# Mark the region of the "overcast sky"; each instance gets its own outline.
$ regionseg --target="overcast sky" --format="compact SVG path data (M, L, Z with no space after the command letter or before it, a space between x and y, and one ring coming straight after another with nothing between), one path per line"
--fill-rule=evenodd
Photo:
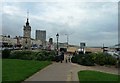
M59 33L59 41L62 42L66 42L67 40L67 36L64 34L68 34L69 36L69 42L70 44L79 45L80 42L84 42L88 45L86 46L102 46L103 42L105 45L106 46L110 46L114 45L118 43L118 5L117 0L107 0L103 2L102 0L94 0L90 2L91 1L85 0L84 2L69 0L64 1L56 0L50 1L46 0L46 2L42 0L40 1L30 2L23 2L16 0L19 2L17 2L14 0L12 0L16 2L8 2L7 0L3 2L3 7L0 11L2 11L2 34L6 35L10 35L13 37L17 35L18 36L23 36L23 26L25 25L27 14L27 10L29 10L29 19L30 25L32 28L32 33L31 31L32 38L35 38L35 30L46 30L47 34L47 41L50 37L54 38L54 42L56 42L56 33Z

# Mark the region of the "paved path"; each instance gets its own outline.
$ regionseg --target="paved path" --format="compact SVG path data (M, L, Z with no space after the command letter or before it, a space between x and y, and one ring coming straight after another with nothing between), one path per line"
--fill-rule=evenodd
M73 74L73 71L76 66L72 65L71 63L67 63L63 62L64 63L54 63L51 65L38 72L29 78L24 81L78 81L77 73L74 72Z
M119 72L117 71L119 71L118 68L116 68L112 66L107 67L103 66L84 66L72 63L71 64L77 67L75 69L77 70L75 71L88 70L93 70L107 73L116 74L118 75Z
M49 66L38 72L29 78L24 81L78 81L78 77L77 72L81 70L95 70L105 72L116 74L118 74L118 69L116 68L111 68L113 67L110 68L102 66L91 66L93 67L89 66L83 66L71 63L64 63L66 62L60 63L56 63L54 62L53 64Z

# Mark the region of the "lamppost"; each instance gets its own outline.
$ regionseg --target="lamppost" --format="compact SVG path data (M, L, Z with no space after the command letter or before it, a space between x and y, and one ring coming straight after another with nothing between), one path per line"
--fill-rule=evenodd
M59 34L58 33L56 34L57 40L57 56L58 54L58 42Z

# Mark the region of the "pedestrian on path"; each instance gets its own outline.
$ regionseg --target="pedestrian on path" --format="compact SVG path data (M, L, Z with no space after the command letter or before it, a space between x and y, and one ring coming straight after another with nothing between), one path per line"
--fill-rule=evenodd
M72 56L72 54L70 53L68 58L69 62L71 62Z
M65 61L67 64L68 60L68 55L65 55Z

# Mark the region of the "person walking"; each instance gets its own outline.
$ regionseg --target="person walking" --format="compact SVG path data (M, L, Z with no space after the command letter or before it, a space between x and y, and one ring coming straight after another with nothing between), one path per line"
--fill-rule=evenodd
M62 53L60 51L60 57L59 55L60 59L61 64L62 62Z
M64 51L60 52L60 58L61 64L64 59L64 52L62 52Z
M72 54L70 53L68 58L69 62L71 62L72 56Z
M66 53L65 57L65 61L67 64L68 60L68 55Z

